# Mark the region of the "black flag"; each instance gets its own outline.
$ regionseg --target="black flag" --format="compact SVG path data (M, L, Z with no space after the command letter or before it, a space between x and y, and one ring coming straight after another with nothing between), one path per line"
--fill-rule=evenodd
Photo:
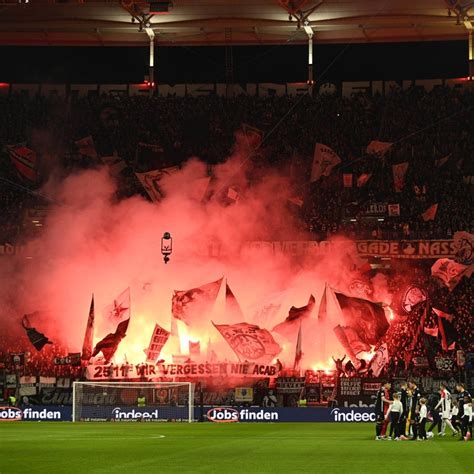
M115 333L110 333L97 343L91 356L94 357L101 351L104 356L106 364L109 362L115 353L121 340L126 336L126 331L127 331L130 319L127 319L118 324Z
M46 344L53 344L43 333L38 332L35 328L31 327L27 314L26 316L25 314L22 320L22 325L25 330L28 337L30 341L39 352Z

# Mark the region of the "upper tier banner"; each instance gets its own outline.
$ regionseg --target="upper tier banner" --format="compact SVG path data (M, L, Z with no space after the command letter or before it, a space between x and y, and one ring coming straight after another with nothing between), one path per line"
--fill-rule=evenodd
M371 240L359 240L355 242L355 248L359 257L385 257L411 259L433 259L454 257L456 248L453 240L421 240L405 241ZM352 244L348 242L326 241L249 241L244 244L241 252L245 255L251 255L257 253L264 253L275 256L282 255L297 257L329 255L339 251L344 248L349 252Z

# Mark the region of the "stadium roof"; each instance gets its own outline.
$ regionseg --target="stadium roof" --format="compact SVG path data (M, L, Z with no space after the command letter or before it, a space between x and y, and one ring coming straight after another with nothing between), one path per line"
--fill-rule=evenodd
M148 37L145 31L139 31L139 20L145 19L143 27L149 21L155 31L157 43L172 45L272 44L293 43L303 43L307 41L304 28L297 29L297 20L289 21L289 14L281 4L286 4L303 15L315 7L308 17L309 23L315 32L315 43L383 42L467 39L466 20L469 16L469 9L474 12L474 1L470 0L247 0L173 0L168 14L156 14L148 21L149 3L132 1L36 0L0 0L0 45L59 45L124 46L147 45ZM132 14L136 17L134 24L131 20Z

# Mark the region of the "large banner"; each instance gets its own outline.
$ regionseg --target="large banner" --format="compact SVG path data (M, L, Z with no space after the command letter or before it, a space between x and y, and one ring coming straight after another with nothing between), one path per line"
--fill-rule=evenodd
M472 262L473 245L471 240L464 238L456 241L448 239L432 240L408 240L404 241L392 240L359 240L354 243L359 257L382 256L396 258L428 259L447 258L454 258L457 254L462 261ZM327 255L347 249L353 254L354 244L348 241L327 241L301 240L299 241L250 241L244 242L240 250L242 257L253 257L257 254L264 254L268 256L280 256L302 257ZM41 248L37 247L16 245L5 243L0 245L0 257L29 255L27 256L39 256L42 252ZM223 254L219 244L212 242L201 250L203 254L213 257L218 257Z
M422 259L435 259L445 257L455 257L456 247L453 240L443 239L445 240L414 240L406 241L384 240L359 240L354 243L359 257L373 257L377 256L397 258ZM250 256L260 253L264 253L270 256L286 255L294 257L301 257L327 255L347 249L349 251L353 249L351 242L323 241L247 241L240 250L243 255Z
M376 418L373 408L314 408L310 407L304 408L277 407L273 408L268 407L264 408L252 407L248 408L238 407L205 407L204 412L204 417L207 421L220 423L239 422L375 422Z
M252 363L189 363L187 364L144 364L115 366L111 365L107 366L101 365L88 366L86 370L86 378L89 380L103 380L146 379L150 380L163 377L170 378L201 378L214 376L225 377L257 378L266 377L276 377L278 374L278 366Z
M193 419L218 423L241 422L334 422L338 423L355 422L375 422L375 414L372 408L366 407L332 408L312 408L268 407L264 408L256 407L239 407L206 406L194 408ZM187 407L183 406L172 407L165 406L132 407L118 404L116 405L82 405L78 414L81 421L99 421L132 422L142 421L151 422L187 422L189 414ZM37 406L23 408L9 407L0 407L0 422L29 421L72 421L72 406Z
M35 406L18 408L16 407L12 407L0 406L0 422L7 421L7 422L18 421L72 421L72 406Z
M154 332L153 332L146 354L147 362L156 362L160 354L162 349L168 340L170 333L157 324L155 324Z
M376 256L398 258L421 259L433 259L453 256L455 251L454 240L423 240L401 241L381 241L357 241L356 244L358 253L360 257L371 257Z
M279 377L276 381L276 388L278 393L297 394L301 393L305 386L305 377Z
M339 406L344 408L357 407L361 408L372 407L375 405L376 394L382 383L382 379L347 378L343 377L338 380L338 389L336 398Z

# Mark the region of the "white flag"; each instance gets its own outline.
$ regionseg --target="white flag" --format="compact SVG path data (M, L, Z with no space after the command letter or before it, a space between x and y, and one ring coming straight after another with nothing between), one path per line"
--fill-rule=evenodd
M455 260L459 263L466 265L470 265L474 264L474 234L471 234L465 231L459 231L454 233Z
M163 199L165 195L160 182L164 177L169 176L177 172L180 169L176 166L157 170L153 170L141 173L135 173L137 177L153 202L159 202Z
M458 263L453 260L446 258L440 258L435 262L431 268L431 275L436 278L440 279L449 290L453 290L459 282L463 276L470 277L474 270L474 265L469 266Z
M329 147L323 144L316 143L314 151L314 155L311 174L311 182L317 181L323 176L328 177L331 173L334 167L341 163L341 158Z
M371 362L370 367L375 377L379 377L380 374L385 365L387 364L389 359L388 356L388 348L386 342L378 348L377 352Z

